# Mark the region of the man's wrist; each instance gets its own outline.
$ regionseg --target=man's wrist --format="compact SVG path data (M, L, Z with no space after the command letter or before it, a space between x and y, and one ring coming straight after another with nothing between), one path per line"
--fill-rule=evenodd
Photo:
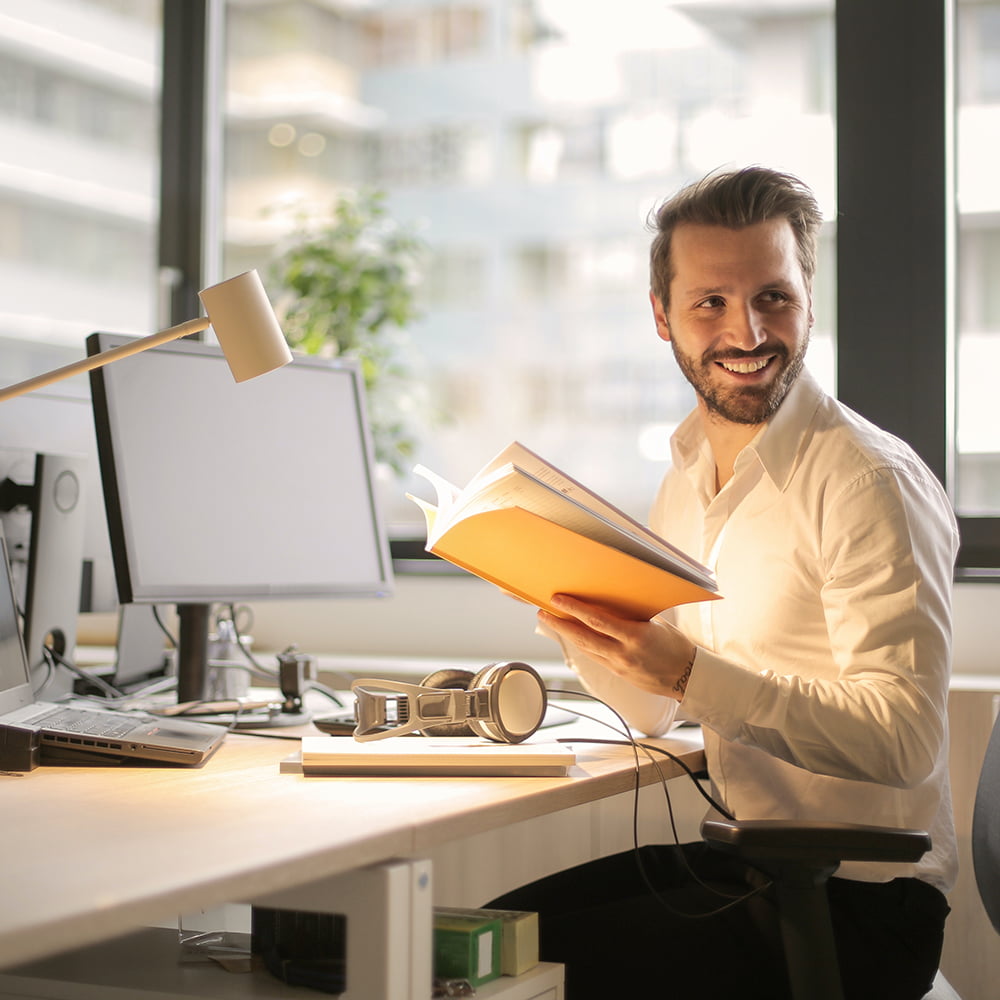
M671 693L679 701L683 700L693 668L697 652L697 646L692 645L689 657L686 665L680 676L672 686Z

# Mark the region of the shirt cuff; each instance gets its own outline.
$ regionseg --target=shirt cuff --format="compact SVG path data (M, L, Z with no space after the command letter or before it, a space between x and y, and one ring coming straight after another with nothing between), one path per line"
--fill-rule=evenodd
M724 738L735 739L759 690L761 677L714 653L699 646L696 652L691 674L681 705L684 716L708 726Z

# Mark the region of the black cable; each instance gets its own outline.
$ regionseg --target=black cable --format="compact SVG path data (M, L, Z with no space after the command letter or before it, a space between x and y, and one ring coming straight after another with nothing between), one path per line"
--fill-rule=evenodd
M162 618L160 613L159 606L154 604L151 609L154 620L169 642L172 648L178 648L178 641L176 637L168 628Z
M340 708L346 708L345 702L341 699L334 689L318 681L313 680L305 681L305 690L312 690L325 696L331 700Z
M81 679L101 690L107 698L117 698L122 697L122 693L98 675L85 671L59 653L52 646L45 644L43 648L43 656L49 664L53 671L56 664L60 665Z
M43 650L43 654L40 660L29 667L32 676L33 692L36 696L40 695L53 679L55 672L55 665L54 661L45 655ZM34 685L34 675L39 669L45 667L45 675L41 683Z
M284 733L263 732L256 730L236 730L230 729L226 731L235 735L257 738L287 740L301 742L303 736Z
M652 881L643 862L639 845L638 826L639 795L641 786L638 751L642 749L656 769L665 796L670 824L676 846L680 847L667 780L651 752L657 752L677 763L688 775L704 799L729 820L735 821L735 817L711 797L702 787L694 773L683 760L663 748L636 742L626 721L613 707L589 692L546 688L547 693L588 698L610 710L622 725L622 731L618 730L608 722L564 706L571 713L606 726L626 737L622 740L591 738L575 739L568 737L557 740L562 743L586 743L631 746L635 759L635 781L633 803L633 853L639 874L650 893L661 907L673 916L685 919L705 919L716 916L769 889L773 883L769 880L747 892L736 895L705 883L688 862L686 855L682 851L682 859L689 875L697 884L710 893L728 900L728 902L704 913L692 913L679 910L669 904Z
M710 795L702 786L695 773L680 757L661 747L636 741L636 745L645 750L658 753L670 759L684 770L691 779L699 793L710 806L730 821L736 822L735 816ZM621 745L628 745L628 741L596 738L589 738L582 740L572 740L572 742L584 742L598 744Z
M683 759L663 748L648 744L638 743L632 736L629 728L622 717L614 708L588 692L554 689L546 689L548 693L560 695L570 695L588 698L611 710L622 724L626 741L620 741L598 738L579 740L564 739L558 742L581 742L625 745L634 744L646 750L659 753L667 757L683 769L694 784L698 791L711 807L731 821L736 822L735 818L728 809L719 803L705 791L694 772ZM612 728L606 721L587 716L567 707L568 711Z

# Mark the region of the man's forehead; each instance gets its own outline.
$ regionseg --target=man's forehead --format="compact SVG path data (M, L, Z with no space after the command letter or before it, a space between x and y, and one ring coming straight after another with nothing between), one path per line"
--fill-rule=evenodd
M775 271L775 279L781 274L793 280L802 278L794 232L787 219L781 218L741 227L730 227L697 223L683 223L677 226L672 236L671 255L673 279L687 275L694 278L693 272L716 273L721 276L749 271Z

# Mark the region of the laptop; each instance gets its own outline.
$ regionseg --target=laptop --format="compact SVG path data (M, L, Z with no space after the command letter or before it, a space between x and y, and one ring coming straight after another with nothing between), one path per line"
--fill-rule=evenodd
M0 532L0 689L0 770L27 771L44 764L103 764L156 763L196 765L206 760L225 739L224 727L129 712L120 712L37 700L32 689L29 666L18 619L5 540Z

